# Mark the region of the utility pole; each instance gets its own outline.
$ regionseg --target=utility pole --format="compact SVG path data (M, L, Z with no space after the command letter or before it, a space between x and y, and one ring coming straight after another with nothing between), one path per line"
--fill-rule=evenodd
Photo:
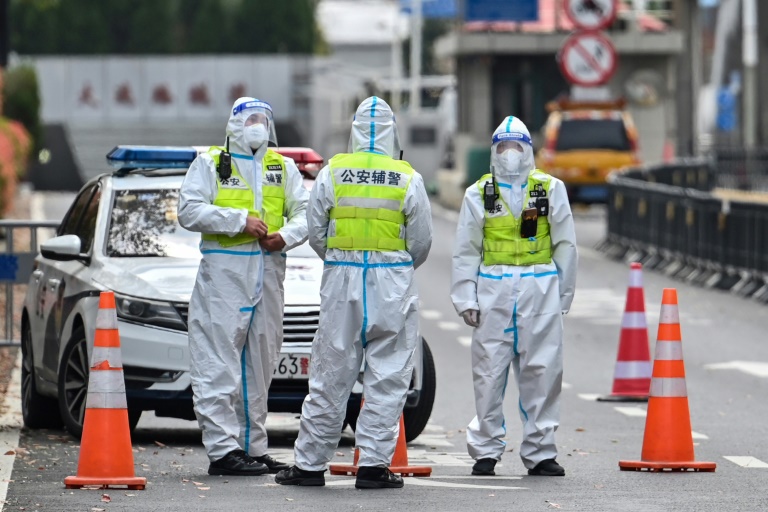
M400 11L397 2L394 11L394 15L392 28L391 78L391 84L390 88L391 96L391 107L394 112L399 112L401 105L401 94L403 66L402 61L402 43L400 29Z
M750 149L755 147L757 136L757 65L758 61L757 14L757 0L742 0L743 56L743 99L742 103L743 111L743 139L745 148Z
M422 42L422 0L411 0L411 36L410 59L410 112L416 114L420 111L421 103L421 64Z

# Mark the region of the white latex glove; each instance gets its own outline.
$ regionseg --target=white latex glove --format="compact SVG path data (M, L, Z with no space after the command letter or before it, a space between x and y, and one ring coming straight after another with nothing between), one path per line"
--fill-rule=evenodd
M469 309L461 313L461 316L467 325L473 327L479 327L479 310Z

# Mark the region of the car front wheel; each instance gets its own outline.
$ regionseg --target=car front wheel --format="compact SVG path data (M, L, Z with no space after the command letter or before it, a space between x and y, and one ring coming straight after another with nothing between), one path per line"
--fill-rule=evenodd
M422 337L422 386L418 403L415 407L405 407L403 413L403 420L406 442L410 442L417 438L423 431L431 415L435 398L436 384L436 371L433 356L426 340ZM354 431L360 411L360 405L348 403L344 426L349 425Z
M59 410L67 430L75 437L79 439L82 435L86 406L86 402L90 367L87 350L87 343L84 328L80 327L74 331L64 350L60 364L58 376L59 404ZM128 410L129 431L133 432L140 418L142 411Z
M38 393L35 384L34 361L32 350L31 327L28 321L25 317L22 327L21 351L22 361L21 375L22 399L22 417L25 426L30 429L53 428L60 428L62 424L61 416L56 412L56 400L42 395Z

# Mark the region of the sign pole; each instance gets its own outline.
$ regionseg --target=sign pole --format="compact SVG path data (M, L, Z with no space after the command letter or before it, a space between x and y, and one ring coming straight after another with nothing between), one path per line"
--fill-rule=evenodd
M410 59L410 112L415 114L419 113L421 105L421 64L422 42L422 0L412 0L411 9L411 36Z

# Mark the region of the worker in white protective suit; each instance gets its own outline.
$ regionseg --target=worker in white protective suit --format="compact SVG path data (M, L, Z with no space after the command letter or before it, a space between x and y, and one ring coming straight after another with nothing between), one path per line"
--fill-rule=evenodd
M274 277L265 276L264 248L271 247L279 252L280 239L272 235L279 230L281 241L290 246L301 243L306 235L300 225L282 231L284 208L300 210L301 196L292 192L299 173L294 162L267 148L270 142L277 145L271 106L254 98L240 98L234 103L226 129L227 143L225 147L214 147L197 157L190 167L181 188L178 218L183 228L202 233L201 250L202 258L190 303L188 325L194 407L210 463L208 473L212 475L258 475L288 468L267 454L267 434L264 424L267 412L267 394L279 348L279 340L269 338L264 297L276 296Z
M394 159L400 154L397 130L393 113L385 101L372 96L362 102L355 113L348 154L335 155L320 172L311 193L308 211L309 244L325 262L321 291L320 323L311 352L309 392L303 404L299 435L295 445L295 466L276 475L276 482L285 485L325 485L324 472L339 442L349 395L365 361L363 380L365 402L358 417L355 436L359 457L356 488L394 488L403 486L402 478L389 471L399 432L399 422L412 374L414 353L418 340L418 295L413 273L426 259L431 245L432 231L430 206L422 178L407 162Z
M510 116L494 131L491 149L491 174L486 175L466 190L459 218L454 248L451 298L456 310L468 325L474 327L471 347L476 413L467 430L468 452L476 460L472 475L495 475L494 468L504 452L506 429L502 406L510 365L514 370L520 396L519 409L524 429L520 455L529 475L563 476L566 472L556 461L557 453L554 434L559 424L559 399L562 382L562 315L568 312L574 295L577 261L574 223L565 187L561 181L535 169L532 142L527 128L520 119Z

